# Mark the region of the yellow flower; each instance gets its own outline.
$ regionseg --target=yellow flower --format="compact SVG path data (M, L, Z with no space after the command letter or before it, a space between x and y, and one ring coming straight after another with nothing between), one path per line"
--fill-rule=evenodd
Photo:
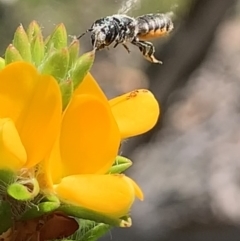
M9 65L0 72L0 160L0 169L8 168L17 171L23 168L32 168L38 164L38 179L42 192L54 194L64 203L74 205L113 218L119 218L128 214L136 195L139 199L143 199L142 191L133 180L121 174L115 175L106 174L116 158L122 139L143 133L153 127L157 120L159 113L158 103L150 92L146 90L137 90L109 101L89 73L74 93L70 102L63 113L61 113L62 107L59 87L55 79L50 76L40 75L34 67L27 63L18 62Z
M90 74L88 74L80 86L75 92L72 100L65 111L63 117L59 141L56 145L54 150L44 169L45 174L49 170L48 177L52 177L55 184L55 191L62 201L83 207L89 210L104 214L107 216L117 218L128 214L130 208L136 196L142 200L143 195L140 189L133 180L123 175L105 175L113 163L117 155L121 140L125 138L143 133L153 127L157 120L159 113L159 107L157 102L151 93L146 90L138 90L113 99L108 102L106 97Z
M31 168L44 159L50 152L59 132L61 117L61 94L58 86L54 78L38 74L35 68L28 64L17 62L9 65L0 72L0 161L0 169L7 168L16 171L22 168Z

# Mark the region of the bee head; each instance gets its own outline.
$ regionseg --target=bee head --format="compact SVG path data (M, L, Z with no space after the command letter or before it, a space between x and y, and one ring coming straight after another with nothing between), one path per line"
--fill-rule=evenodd
M89 32L93 33L91 35L91 42L93 47L98 50L101 49L103 49L106 45L106 35L103 30L102 32L101 29L91 29L93 28L89 29L84 33L77 37L77 39L79 39L83 36L88 32Z
M113 36L111 29L112 26L109 21L108 18L103 18L96 20L88 30L84 33L77 37L79 39L83 36L88 32L91 32L91 42L94 49L98 50L102 49L107 46L111 44L112 40L112 34Z
M92 31L91 39L92 43L92 46L98 50L102 49L106 46L106 42L107 34L106 36L105 32L103 28L96 28L96 29Z

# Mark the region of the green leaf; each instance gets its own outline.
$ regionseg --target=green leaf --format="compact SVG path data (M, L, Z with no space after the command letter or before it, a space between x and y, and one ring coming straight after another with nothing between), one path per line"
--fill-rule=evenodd
M59 201L44 201L46 202L42 202L37 205L34 206L26 212L24 214L21 218L21 220L26 220L36 218L48 213L50 213L56 210L60 205Z
M68 66L69 60L69 55L67 47L62 49L58 50L52 52L47 58L41 66L39 66L39 69L42 74L47 74L51 75L56 78L57 81L60 82L63 80L67 73Z
M39 66L42 61L44 57L44 45L43 38L41 34L40 34L34 38L31 44L32 61L35 66Z
M91 51L91 52L86 53L79 57L74 66L70 72L70 78L71 78L73 82L74 90L78 87L83 80L84 78L91 68L93 64L95 56L95 51Z
M29 25L27 29L27 35L30 43L32 43L32 40L35 39L36 36L40 36L40 35L42 36L41 32L41 28L40 27L36 21L32 21Z
M123 172L129 168L131 165L132 167L132 161L129 159L125 157L121 156L117 156L115 162L112 167L111 167L107 173L110 174L122 173Z
M44 201L48 201L52 202L57 203L60 205L60 202L58 198L57 197L57 196L51 194L49 195L45 195L43 199L41 200Z
M24 60L23 59L20 54L18 50L11 44L10 44L7 48L5 52L5 65L7 65L13 62L20 61Z
M108 172L108 174L116 174L121 173L128 169L132 164L119 164L121 165L116 165L111 167Z
M120 219L107 216L101 213L98 213L91 210L86 209L81 207L68 204L61 204L61 205L58 209L58 210L63 212L68 215L79 218L84 219L95 221L99 223L104 223L113 226L124 227L128 227L131 225L131 221L128 219L129 220L124 219Z
M48 39L46 43L46 50L47 52L52 49L58 49L58 50L67 46L67 33L64 24L60 23L62 24L57 25L53 32Z
M78 40L73 40L69 47L68 46L69 54L69 70L73 65L73 63L74 65L78 57L80 47L79 42Z
M69 102L71 99L73 92L73 82L71 80L67 80L65 81L60 83L60 88L62 96L62 110L64 110L67 106Z
M14 35L13 44L20 54L23 60L26 61L31 62L31 54L30 43L27 34L24 29L22 25L20 25L17 29Z
M124 164L128 163L132 164L132 161L129 159L123 156L118 155L115 160L114 166L115 165Z
M78 231L72 236L76 239L74 240L83 241L93 241L97 240L108 232L112 227L112 226L102 223L97 223L93 221L87 220L81 220L83 219L79 220L79 225L80 227Z

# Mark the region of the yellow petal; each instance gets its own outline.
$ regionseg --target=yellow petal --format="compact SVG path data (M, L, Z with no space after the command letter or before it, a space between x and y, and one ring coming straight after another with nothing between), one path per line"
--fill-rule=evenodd
M5 168L10 169L16 171L20 169L25 163L27 159L27 156L24 147L21 142L20 138L14 124L11 119L5 118L4 119L0 119L0 169L4 169Z
M59 144L59 140L57 140L53 148L49 158L48 160L49 162L48 170L45 170L51 174L51 178L53 183L59 183L63 175L63 169L60 152Z
M140 90L136 90L131 92L115 98L109 101L110 107L111 105L112 112L116 120L121 134L121 138L124 139L129 137L138 135L146 132L152 128L156 123L158 119L160 111L158 102L157 101L151 92L147 90L142 89Z
M120 134L116 123L112 115L108 102L103 101L91 95L81 94L83 95L75 95L66 110L62 121L62 125L60 137L60 148L63 166L65 175L80 174L105 173L110 167L114 161L117 154L120 143Z
M144 195L141 189L137 184L137 183L132 180L133 179L128 178L129 180L130 183L131 181L131 185L132 185L134 189L135 195L139 200L143 201L144 197Z
M52 191L53 185L60 182L63 175L63 170L60 153L59 145L59 141L58 138L54 145L50 154L48 158L47 156L43 161L42 160L38 166L37 179L39 183L41 190L44 190L45 193L50 192Z
M51 149L53 145L60 127L61 113L61 94L56 80L50 76L39 75L36 69L30 64L22 62L16 62L5 67L0 73L0 118L11 118L15 124L22 142L27 153L28 160L25 167L30 167L42 160Z
M107 101L107 98L97 83L93 77L90 73L88 73L81 84L79 86L75 91L74 93L75 95L84 94L91 94L103 100Z
M132 184L131 179L125 176L120 174L121 175L80 175L70 176L63 178L60 184L56 186L55 190L58 196L61 200L70 204L75 205L101 213L105 214L112 217L122 217L128 213L134 201L135 197L135 188Z

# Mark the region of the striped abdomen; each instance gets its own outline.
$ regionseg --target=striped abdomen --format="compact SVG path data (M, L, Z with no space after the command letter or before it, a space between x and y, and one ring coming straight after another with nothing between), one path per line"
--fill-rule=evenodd
M169 33L173 28L173 23L169 15L170 14L145 14L147 15L140 16L136 18L138 25L137 23L138 29L138 33L137 37L141 40L146 40L160 37Z

